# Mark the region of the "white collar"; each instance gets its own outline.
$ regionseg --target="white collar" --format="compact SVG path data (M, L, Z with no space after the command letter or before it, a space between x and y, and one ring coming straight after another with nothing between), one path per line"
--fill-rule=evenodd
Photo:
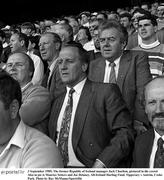
M26 128L26 127L22 120L21 120L14 133L12 137L5 148L1 154L2 155L6 150L10 148L11 145L14 145L20 148L23 148L25 144L25 139L24 139Z
M29 82L25 85L22 87L21 88L22 93L28 86L32 84L32 81Z
M158 139L161 138L164 140L164 135L162 136L161 136L157 133L155 129L154 128L154 132L155 136L154 141L156 141L157 144Z
M140 47L144 49L150 49L155 47L159 45L160 45L160 44L159 40L156 40L156 41L150 44L145 44L142 42L140 43Z
M121 56L115 60L114 61L114 62L117 67L120 61ZM107 59L106 62L106 66L109 66L110 63Z
M81 94L81 92L83 88L87 78L84 79L74 86L73 88L77 94ZM67 86L67 91L68 93L71 88Z
M57 59L53 59L53 61L49 68L51 73L52 71L53 73L53 70L57 62Z

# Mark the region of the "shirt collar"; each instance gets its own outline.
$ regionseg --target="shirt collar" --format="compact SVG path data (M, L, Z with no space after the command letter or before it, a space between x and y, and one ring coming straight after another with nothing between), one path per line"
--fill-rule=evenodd
M14 134L7 145L3 152L8 149L9 149L11 145L14 145L19 147L22 148L24 147L25 141L24 139L25 133L26 128L24 123L22 122L24 121L20 121L19 125L18 125L17 129L16 129Z
M144 49L150 49L155 47L159 45L160 44L159 40L156 40L156 41L150 44L145 44L142 42L140 43L140 47Z
M52 72L56 64L57 60L58 59L54 59L52 64L51 64L49 68L50 70L50 72Z
M81 94L83 88L87 78L84 79L78 83L78 84L73 87L73 88L77 94ZM68 93L71 88L67 86L67 91Z
M31 81L27 83L27 84L22 87L21 88L22 93L26 88L27 90L27 86L28 87L33 83Z
M159 135L155 130L154 128L154 131L155 135L154 142L155 140L157 144L158 139L161 138L164 140L164 135L162 136Z
M114 62L117 67L120 61L121 56L114 61ZM106 62L106 66L109 66L110 63L107 59Z

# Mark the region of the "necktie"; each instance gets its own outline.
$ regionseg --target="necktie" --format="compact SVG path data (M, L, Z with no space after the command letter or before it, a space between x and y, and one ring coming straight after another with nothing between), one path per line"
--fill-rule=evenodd
M112 62L110 63L111 69L109 80L109 83L115 83L116 85L116 79L115 66L116 66L114 62Z
M61 126L59 137L58 143L58 147L61 153L63 161L64 167L66 167L69 160L68 155L68 140L70 125L72 112L73 104L73 100L72 96L75 91L72 87L69 92L67 104L64 112Z
M48 84L48 80L50 72L50 69L48 67L47 70L43 78L41 85L46 88L47 88Z
M157 143L158 147L155 155L154 166L154 168L164 168L164 150L163 146L164 142L162 138L159 138Z

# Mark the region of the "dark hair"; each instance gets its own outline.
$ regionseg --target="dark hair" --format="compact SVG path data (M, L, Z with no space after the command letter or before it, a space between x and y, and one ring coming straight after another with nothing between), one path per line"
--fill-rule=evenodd
M71 41L73 42L67 43L64 47L64 48L71 47L79 49L78 50L79 55L80 57L80 61L87 64L89 63L89 59L88 52L83 48L82 44L74 41Z
M22 41L22 39L25 43L25 47L28 48L29 40L28 36L25 34L20 32L16 32L16 33L13 34L16 35L17 35L19 39L19 41Z
M88 38L89 42L92 38L92 37L90 33L89 28L85 26L81 26L80 25L79 30L82 29L84 29Z
M28 37L30 42L33 43L35 43L35 49L39 49L39 44L38 46L39 43L40 35L35 35L37 36L30 36Z
M5 38L6 38L6 35L4 31L2 30L0 30L0 37Z
M15 98L19 103L19 107L21 106L22 102L22 98L21 89L19 83L9 75L6 71L2 70L0 70L0 100L3 102L5 110L9 109L10 105Z
M127 45L128 37L128 33L126 29L122 24L121 26L121 23L116 20L112 20L114 19L110 20L107 20L102 22L99 26L99 35L103 30L108 29L114 28L118 30L120 34L120 38L122 43L125 42Z
M34 24L30 22L25 22L21 24L21 28L25 28L30 29L35 32L36 32L36 28Z
M41 33L41 37L47 35L48 35L48 34L53 36L53 41L54 43L58 42L60 44L59 49L60 51L61 49L62 43L61 39L59 35L53 32L46 32L42 34Z
M153 26L157 26L158 25L156 16L150 14L148 15L144 15L138 18L138 22L141 20L145 20L146 19L147 20L151 20L151 22Z
M122 18L127 17L130 22L132 17L130 13L124 12L126 13L122 13L120 16L120 18Z

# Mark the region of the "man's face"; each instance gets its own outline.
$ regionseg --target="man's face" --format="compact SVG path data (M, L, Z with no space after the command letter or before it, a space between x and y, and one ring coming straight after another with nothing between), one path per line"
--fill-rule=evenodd
M55 44L53 37L54 36L50 34L46 34L42 36L41 37L39 43L39 48L42 59L46 61L52 61L54 57L55 57L57 52Z
M157 27L152 25L151 20L145 19L144 20L140 20L138 26L138 30L139 34L143 40L148 40L154 36L156 32L157 28Z
M112 61L119 57L121 54L124 48L123 42L122 44L121 41L120 36L121 36L117 29L113 28L109 28L111 29L106 29L101 32L100 35L99 39L100 41L100 45L101 53L103 57L110 61Z
M22 30L20 31L28 36L32 35L31 34L31 31L33 31L29 28L23 27L20 29Z
M126 28L130 26L130 22L128 18L129 17L122 17L120 20L121 24Z
M10 38L10 44L11 52L14 52L22 49L22 44L19 39L19 36L17 34L13 34Z
M82 63L79 59L78 49L75 47L65 47L60 51L59 58L58 63L59 61L59 70L62 81L69 86L72 87L82 80L84 76L86 70L85 68L85 64Z
M164 135L164 79L159 79L155 80L149 84L147 86L145 90L145 111L148 117L148 118L152 125L158 133Z
M20 53L17 53L12 55L8 58L6 66L6 70L13 78L19 82L21 86L22 86L28 83L31 78L32 74L29 70L29 65L28 61L25 56Z
M98 27L99 23L98 20L94 20L96 21L90 22L89 26L89 30L91 34L92 38L93 36L93 32L96 27Z

